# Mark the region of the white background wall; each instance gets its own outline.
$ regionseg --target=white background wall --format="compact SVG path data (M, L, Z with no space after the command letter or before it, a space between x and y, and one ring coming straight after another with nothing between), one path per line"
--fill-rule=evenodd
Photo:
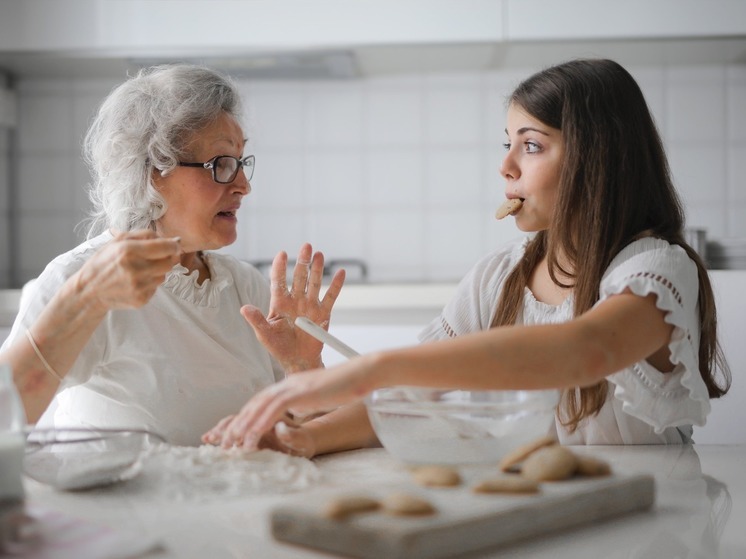
M356 257L367 261L374 281L445 281L458 279L481 254L518 233L511 221L495 222L492 213L503 197L503 182L498 172L504 138L504 99L516 83L540 67L446 74L409 74L342 81L289 81L241 82L248 109L246 129L258 161L252 191L240 213L239 240L228 251L243 259L269 259L281 248L293 252L308 239L332 258ZM630 69L642 86L666 142L675 179L687 205L690 227L707 227L710 237L746 237L746 64L638 65ZM30 78L19 81L18 161L20 252L20 280L35 277L51 258L77 244L82 237L72 229L85 216L87 172L80 159L81 138L96 107L117 82L111 80ZM0 233L6 230L8 219L6 204L7 174L0 171ZM0 258L1 287L7 286L8 264L5 249ZM0 169L8 149L0 137Z

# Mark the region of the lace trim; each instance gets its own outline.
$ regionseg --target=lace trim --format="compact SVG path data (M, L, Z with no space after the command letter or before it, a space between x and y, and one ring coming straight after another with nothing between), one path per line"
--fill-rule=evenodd
M674 297L679 306L683 308L683 299L680 293L670 280L658 274L655 274L651 272L641 272L627 276L629 278L643 278L652 280L660 284L670 291Z
M636 278L642 278L656 282L661 285L669 291L680 308L683 310L683 299L680 293L670 280L658 274L650 272L640 272L626 276L627 279ZM693 347L694 343L688 330L686 330L686 339Z
M685 387L679 386L673 390L660 391L660 385L653 382L648 375L643 369L639 363L635 363L632 367L632 371L642 384L648 388L656 391L656 396L675 399L688 396L690 390ZM675 374L675 370L668 374Z
M441 316L441 325L446 334L447 335L452 338L456 338L456 333L450 325L445 319L445 318Z

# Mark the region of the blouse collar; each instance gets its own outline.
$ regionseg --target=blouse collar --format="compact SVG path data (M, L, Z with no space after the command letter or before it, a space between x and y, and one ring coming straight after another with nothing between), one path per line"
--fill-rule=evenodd
M180 263L175 265L167 274L163 287L174 294L175 296L198 306L213 307L218 306L220 292L233 283L232 276L222 262L209 252L203 252L203 259L210 272L210 278L198 284L199 274L197 270L190 271Z

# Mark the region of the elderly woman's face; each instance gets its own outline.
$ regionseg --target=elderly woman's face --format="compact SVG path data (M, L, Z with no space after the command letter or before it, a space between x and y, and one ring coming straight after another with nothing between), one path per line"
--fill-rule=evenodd
M251 189L242 168L230 184L220 184L213 180L211 170L197 167L185 167L179 166L164 177L156 173L154 182L167 204L166 213L155 223L159 234L169 237L180 236L184 253L193 253L200 250L215 249L231 244L236 240L237 213L242 199ZM241 127L229 114L223 114L213 123L195 134L190 147L189 162L207 162L218 156L227 155L242 158L245 141Z

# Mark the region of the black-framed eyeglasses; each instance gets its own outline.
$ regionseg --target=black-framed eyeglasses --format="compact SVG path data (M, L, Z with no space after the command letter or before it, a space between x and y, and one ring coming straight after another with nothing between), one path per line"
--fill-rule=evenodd
M223 184L228 184L234 181L240 169L244 168L247 181L252 179L255 165L255 155L248 155L241 159L232 156L222 155L203 163L193 162L179 162L177 165L187 167L197 167L212 170L212 178L216 183Z

